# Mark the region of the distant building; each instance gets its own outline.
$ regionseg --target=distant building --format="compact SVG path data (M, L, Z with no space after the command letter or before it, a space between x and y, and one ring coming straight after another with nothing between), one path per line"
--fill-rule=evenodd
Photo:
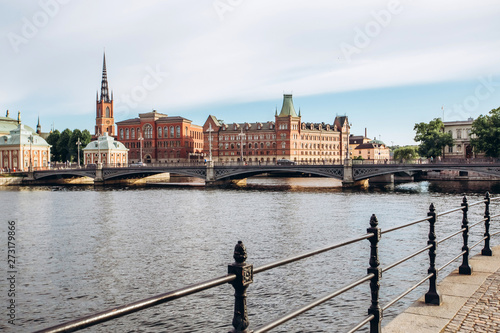
M337 116L332 123L307 123L301 121L301 111L297 114L293 104L292 95L284 94L283 105L280 114L276 109L274 121L235 123L227 124L210 114L203 127L204 141L204 152L206 156L211 156L213 161L220 162L275 162L280 159L286 159L297 162L318 163L341 163L345 159L348 148L348 141L350 125L346 116Z
M120 142L115 141L113 137L109 136L107 132L103 135L99 136L97 140L91 142L83 149L84 161L84 165L101 163L106 166L128 166L128 149Z
M364 160L369 160L386 161L391 158L390 153L390 149L386 147L382 141L374 139L369 142L358 145L353 151L351 156L354 160L354 158L361 158Z
M20 123L16 129L11 130L9 134L0 137L0 169L5 170L29 171L30 165L34 169L43 169L49 167L50 163L50 145L40 136L34 133L32 129L27 129L27 126Z
M111 91L111 98L108 87L106 64L105 53L103 56L103 65L101 87L101 96L97 91L96 98L96 121L94 139L98 136L106 133L110 136L115 136L114 112L113 105L113 94Z
M203 131L201 126L193 124L191 120L177 116L169 116L153 110L152 112L139 114L138 118L130 119L117 122L118 138L129 150L129 161L132 163L136 162L155 163L164 163L198 161L203 161Z
M470 118L465 121L454 121L444 122L444 132L452 135L454 142L453 146L449 146L445 147L444 158L473 158L473 152L472 147L470 143L470 139L473 120L474 119Z

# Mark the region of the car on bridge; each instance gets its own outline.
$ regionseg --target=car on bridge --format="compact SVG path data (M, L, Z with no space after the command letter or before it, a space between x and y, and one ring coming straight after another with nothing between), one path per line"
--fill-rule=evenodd
M146 163L142 162L135 162L137 163L132 163L128 166L133 167L145 167L146 165Z
M287 159L281 159L277 160L277 165L295 165L295 162Z

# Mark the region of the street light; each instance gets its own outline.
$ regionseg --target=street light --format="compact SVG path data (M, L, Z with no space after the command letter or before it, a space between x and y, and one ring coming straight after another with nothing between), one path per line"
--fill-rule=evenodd
M209 160L211 163L212 159L212 131L213 133L212 127L210 122L208 131L209 133L209 139L208 137L209 145Z
M98 155L97 167L98 169L102 168L101 158L100 145L100 131L98 131L97 134L97 139Z
M81 144L83 143L80 142L80 138L78 138L76 145L77 145L78 153L78 168L80 168L80 152L79 154Z
M243 132L243 127L241 127L241 133L237 135L240 137L240 153L241 155L240 162L243 163L243 139L245 136L245 134Z
M29 172L32 172L33 171L32 160L32 150L33 136L31 133L29 137L30 147L30 159L29 168Z
M145 139L142 137L142 133L139 133L139 139L138 137L140 148L140 163L142 163L142 141Z

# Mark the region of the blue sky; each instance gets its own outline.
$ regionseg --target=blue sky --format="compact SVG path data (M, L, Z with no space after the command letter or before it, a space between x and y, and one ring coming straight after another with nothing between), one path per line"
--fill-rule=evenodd
M210 113L227 122L273 121L275 108L281 106L283 93L293 93L296 109L300 107L303 121L332 122L336 115L347 115L352 125L352 134L363 134L366 127L369 137L380 138L388 144L413 144L413 124L444 116L445 120L462 120L484 114L500 105L500 42L499 1L488 0L476 2L462 1L361 0L353 2L326 0L168 0L123 1L42 0L26 2L3 2L0 6L0 107L3 116L7 109L15 116L20 109L23 121L33 127L39 115L45 132L53 125L59 130L76 128L93 130L95 119L95 95L100 86L103 50L106 50L109 87L115 92L115 121L124 120L155 109L159 112L186 117L201 125Z

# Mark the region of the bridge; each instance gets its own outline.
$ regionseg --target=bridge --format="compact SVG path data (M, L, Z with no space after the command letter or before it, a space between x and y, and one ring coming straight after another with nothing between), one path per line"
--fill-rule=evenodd
M230 182L241 180L255 175L278 173L304 174L314 176L332 178L342 180L344 186L352 186L364 180L376 177L401 173L411 174L415 172L452 170L467 172L475 172L486 175L500 177L500 161L480 162L462 162L424 163L383 163L374 163L377 161L355 161L349 160L344 164L305 164L301 163L279 164L243 164L239 163L231 164L214 163L200 164L177 163L169 164L154 164L143 166L122 167L78 168L43 170L37 170L27 173L26 182L33 182L66 177L92 177L95 185L104 184L113 180L137 177L145 177L156 174L165 173L175 174L203 179L208 186L215 186Z

